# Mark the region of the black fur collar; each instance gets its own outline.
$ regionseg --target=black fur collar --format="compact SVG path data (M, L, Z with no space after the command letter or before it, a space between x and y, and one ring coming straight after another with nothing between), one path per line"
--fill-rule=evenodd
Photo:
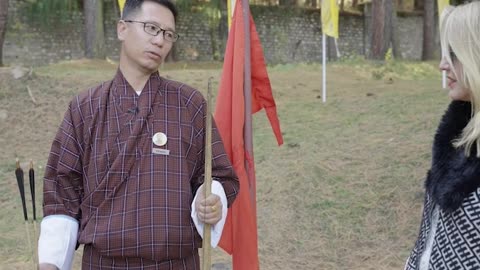
M433 145L433 151L432 166L428 173L425 185L428 193L439 206L446 212L453 212L460 206L466 197L480 186L480 159L476 157L476 148L474 144L470 157L466 157L464 153L464 149L457 149L453 147L452 140L459 136L471 117L471 106L470 102L453 101L449 106L441 121L436 133Z

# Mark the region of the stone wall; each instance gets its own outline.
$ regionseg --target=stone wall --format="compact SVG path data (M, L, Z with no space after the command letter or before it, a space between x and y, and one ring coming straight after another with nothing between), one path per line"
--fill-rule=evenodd
M25 1L15 0L10 0L9 23L4 46L4 63L8 64L41 65L66 60L82 58L84 54L83 16L81 12L74 12L66 19L58 21L53 13L51 23L46 27L40 27L22 12ZM322 35L319 23L320 18L318 10L294 8L287 9L282 7L250 6L264 51L267 63L314 62L320 62L322 53ZM186 12L182 11L177 24L177 30L181 36L174 49L174 60L196 60L201 61L215 59L222 58L226 40L221 37L220 31L214 31L210 30L207 19L199 12L190 11ZM368 21L362 16L347 15L342 14L340 18L340 37L338 41L338 46L341 54L345 57L358 55L364 55L368 47ZM398 17L399 30L402 56L407 59L420 59L422 44L422 16L417 16ZM118 18L118 12L112 2L105 2L105 24L107 52L107 56L112 59L118 59L119 45L116 36L116 29L115 25ZM216 49L212 48L216 44Z
M422 56L423 38L423 17L419 16L408 16L404 17L398 16L398 22L399 26L398 29L399 35L400 51L402 58L420 60Z
M52 19L48 21L46 26L39 26L37 22L27 16L23 11L25 10L24 3L16 0L10 0L9 14L8 23L9 23L4 46L4 63L9 64L21 63L28 65L43 65L64 60L77 59L84 57L84 45L85 41L84 30L84 19L82 12L75 12L68 14L68 18L60 20L58 14L52 14ZM107 52L107 56L114 59L118 58L119 49L119 45L117 41L115 25L118 19L112 4L106 6L105 15L105 29Z

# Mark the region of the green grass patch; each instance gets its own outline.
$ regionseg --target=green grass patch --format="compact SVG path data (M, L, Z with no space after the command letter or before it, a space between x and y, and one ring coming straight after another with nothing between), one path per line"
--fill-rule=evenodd
M254 115L254 151L256 164L259 252L262 269L312 269L401 269L414 242L418 229L423 199L423 180L430 163L431 145L437 124L449 101L445 91L441 89L441 76L434 63L396 61L372 62L357 58L327 64L327 102L322 104L322 67L318 64L283 64L268 67L285 143L279 148L264 112ZM42 191L41 179L51 143L69 100L78 92L112 77L116 70L116 64L104 61L77 60L38 68L34 70L36 77L30 81L33 93L39 101L37 106L31 106L31 100L25 90L14 95L0 84L0 95L9 95L0 99L0 105L10 115L0 122L0 143L6 146L0 153L0 258L9 266L20 268L27 265L29 256L25 244L25 231L14 173L15 156L25 160L33 159L37 169L37 194ZM221 63L167 63L160 72L163 76L186 83L206 93L208 77L214 77L213 92L217 92L221 73ZM40 216L41 195L37 195L38 214Z

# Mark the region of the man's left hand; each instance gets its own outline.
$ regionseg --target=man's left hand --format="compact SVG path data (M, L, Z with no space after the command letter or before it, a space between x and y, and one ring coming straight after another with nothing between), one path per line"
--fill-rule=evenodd
M206 224L214 225L221 220L222 216L222 208L223 206L219 196L214 194L210 194L206 199L203 184L197 191L198 196L195 203L195 209L197 213L198 219L202 222Z

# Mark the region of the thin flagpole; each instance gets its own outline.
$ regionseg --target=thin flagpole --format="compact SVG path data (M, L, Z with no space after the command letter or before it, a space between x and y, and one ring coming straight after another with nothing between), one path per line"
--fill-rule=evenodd
M211 195L212 175L212 134L212 103L211 82L212 78L209 78L208 83L207 101L206 120L205 151L204 185L205 198ZM203 234L202 257L202 270L211 270L211 224L204 224Z
M326 35L324 34L322 34L322 100L324 104L326 101L326 96L327 92L326 85L326 60L327 56L326 51Z
M244 139L245 149L251 159L253 160L253 152L252 117L251 76L251 52L250 21L249 0L242 0L243 11L244 27L245 39L244 37L245 46L244 77L244 104L245 108L244 115L245 124L244 129ZM245 163L245 167L247 172L249 183L249 188L250 198L252 202L251 206L255 206L255 185L254 181L253 168L250 168L248 160L246 158Z

